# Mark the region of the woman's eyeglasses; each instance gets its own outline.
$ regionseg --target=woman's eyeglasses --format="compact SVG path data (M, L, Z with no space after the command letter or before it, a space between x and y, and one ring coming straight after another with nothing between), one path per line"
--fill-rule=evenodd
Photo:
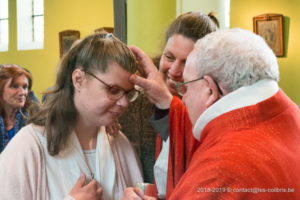
M130 91L126 91L123 89L119 87L115 86L111 86L103 81L99 78L93 74L87 71L84 71L84 72L93 77L103 84L107 87L107 95L111 100L116 101L120 99L125 95L126 95L127 100L130 102L132 102L136 100L140 92L134 89Z

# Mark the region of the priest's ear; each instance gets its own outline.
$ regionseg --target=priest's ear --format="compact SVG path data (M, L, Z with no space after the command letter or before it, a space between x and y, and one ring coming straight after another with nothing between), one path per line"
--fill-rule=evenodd
M206 76L203 77L205 81L209 84L208 85L210 92L210 94L206 102L206 106L208 107L215 103L218 99L220 99L222 95L222 91L219 88L219 86L217 82L211 77L206 75Z

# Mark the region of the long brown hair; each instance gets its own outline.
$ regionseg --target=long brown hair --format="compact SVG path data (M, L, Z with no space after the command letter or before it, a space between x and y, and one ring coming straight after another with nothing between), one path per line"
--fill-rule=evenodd
M96 33L92 35L89 35L69 50L63 57L58 67L56 83L50 90L45 92L47 96L46 99L39 112L29 118L29 122L31 122L38 125L45 126L45 128L47 139L47 147L50 155L57 155L66 145L78 115L74 103L74 87L72 81L72 74L75 69L79 68L83 68L84 71L100 71L105 73L109 64L112 62L118 63L122 68L131 73L137 72L137 65L134 55L127 46L111 34Z
M211 12L207 15L200 12L186 12L188 13L184 13L179 16L172 22L167 30L165 38L165 44L172 35L176 34L180 34L186 37L191 39L195 42L199 39L203 37L207 34L217 30L219 27L219 23L213 12Z
M10 87L11 86L12 86L17 78L23 75L25 75L28 81L28 95L27 95L24 107L20 110L22 110L22 112L27 112L31 104L31 101L29 96L30 90L32 86L32 77L30 73L29 73L23 68L17 65L13 64L3 64L1 65L0 66L0 100L1 98L0 105L0 115L3 115L3 102L2 98L3 98L4 87L7 82L11 79L12 79Z
M165 38L162 49L164 49L166 44L167 43L169 38L173 36L175 34L179 34L194 41L195 42L199 39L212 32L216 31L219 27L219 23L217 18L216 17L214 12L211 12L207 15L200 12L186 12L177 17L173 22L169 25L165 34ZM160 62L161 54L152 57L153 62L158 68Z

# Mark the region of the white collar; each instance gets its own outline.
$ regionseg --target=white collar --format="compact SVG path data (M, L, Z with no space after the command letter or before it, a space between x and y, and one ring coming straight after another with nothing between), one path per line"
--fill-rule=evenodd
M277 82L272 80L262 80L258 82L249 86L245 86L238 89L221 98L215 103L204 111L197 120L194 126L193 130L193 134L195 138L199 141L200 139L201 133L206 125L211 121L217 117L223 114L236 109L256 104L265 100L274 95L279 89Z

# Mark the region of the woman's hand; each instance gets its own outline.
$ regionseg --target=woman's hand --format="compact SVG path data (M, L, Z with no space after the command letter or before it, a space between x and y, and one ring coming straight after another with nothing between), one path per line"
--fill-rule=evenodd
M86 178L85 174L81 174L81 175L71 190L69 194L72 197L76 200L87 200L85 199L94 200L102 200L102 195L103 191L101 187L98 187L97 181L94 179L89 183L86 186L85 184Z
M143 193L140 189L136 188L128 187L130 188L126 188L123 193L123 198L122 196L121 200L156 200L156 198L147 196L143 194Z
M122 128L117 119L116 121L111 124L112 125L106 126L105 127L106 133L107 133L112 136L116 137L119 133L120 129Z

